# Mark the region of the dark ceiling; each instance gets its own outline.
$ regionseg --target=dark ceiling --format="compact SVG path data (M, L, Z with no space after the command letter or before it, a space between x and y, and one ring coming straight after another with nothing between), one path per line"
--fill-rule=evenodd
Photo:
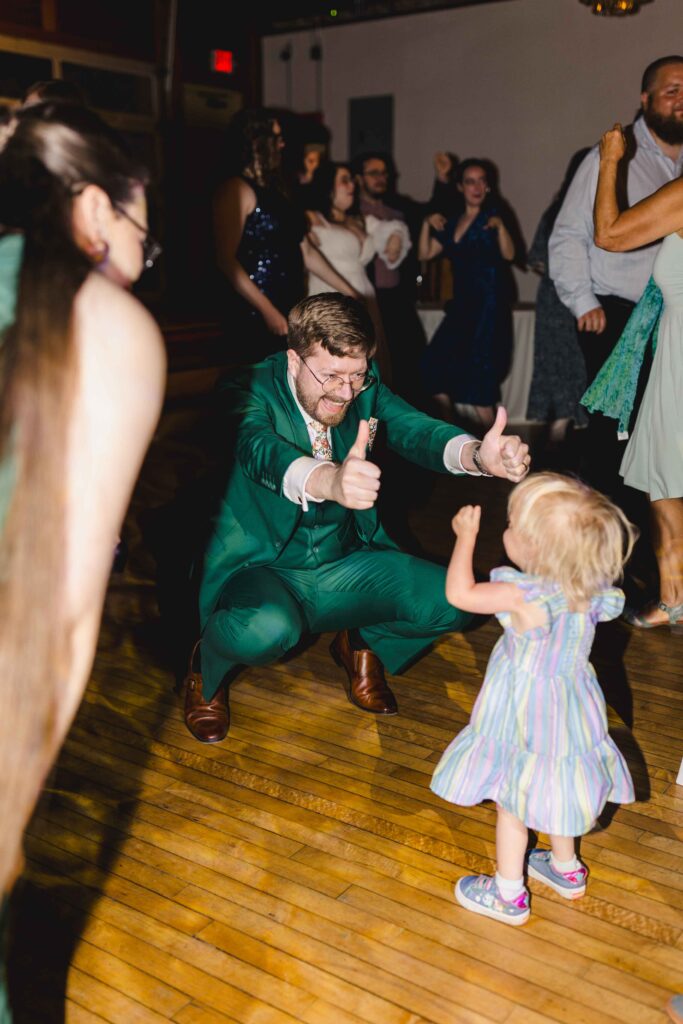
M360 21L418 13L440 9L450 9L488 3L502 3L510 0L327 0L323 2L319 0L297 0L285 3L262 3L248 4L252 12L258 11L259 30L268 34L312 27L326 27Z

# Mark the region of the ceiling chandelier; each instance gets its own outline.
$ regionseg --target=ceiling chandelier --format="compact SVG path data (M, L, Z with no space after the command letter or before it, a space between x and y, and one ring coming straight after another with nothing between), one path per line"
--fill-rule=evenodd
M591 6L593 13L598 15L615 16L619 16L633 14L637 13L642 4L651 2L648 0L580 0L581 3Z

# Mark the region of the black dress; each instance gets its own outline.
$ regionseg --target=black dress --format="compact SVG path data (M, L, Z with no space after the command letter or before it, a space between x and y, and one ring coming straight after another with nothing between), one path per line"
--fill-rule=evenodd
M253 282L283 315L287 316L291 308L305 296L304 269L301 245L306 229L305 218L288 199L277 190L260 186L254 180L243 178L256 195L256 206L246 219L237 253L237 259ZM244 360L257 361L285 347L286 339L269 331L261 314L250 304L228 286L223 303L225 334L231 349Z
M500 384L508 372L512 347L511 283L509 267L500 253L497 230L485 228L489 218L497 214L496 209L490 208L480 212L458 242L453 241L458 218L449 219L442 231L432 233L443 247L443 254L452 261L454 298L446 304L444 318L426 349L421 362L424 384L429 394L448 394L454 403L493 406L500 399Z

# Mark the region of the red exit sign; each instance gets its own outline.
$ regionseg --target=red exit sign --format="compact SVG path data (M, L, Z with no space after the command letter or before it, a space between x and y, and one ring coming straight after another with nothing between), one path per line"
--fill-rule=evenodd
M233 51L218 49L211 51L211 70L218 73L231 74L234 72L234 56Z

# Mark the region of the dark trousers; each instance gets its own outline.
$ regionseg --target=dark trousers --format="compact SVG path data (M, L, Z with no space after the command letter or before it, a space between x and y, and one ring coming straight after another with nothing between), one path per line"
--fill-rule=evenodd
M618 473L627 442L617 439L617 421L597 412L589 414L589 422L581 464L581 474L590 485L608 495L622 507L625 499L623 481ZM618 341L634 308L635 303L617 296L600 295L596 296L606 313L606 327L603 333L578 332L578 340L586 363L587 385L591 384Z

